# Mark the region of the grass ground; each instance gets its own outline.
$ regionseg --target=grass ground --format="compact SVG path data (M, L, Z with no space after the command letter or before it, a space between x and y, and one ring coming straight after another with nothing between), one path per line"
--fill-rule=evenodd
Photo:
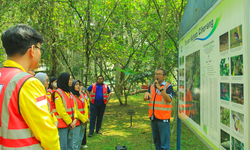
M120 106L117 99L111 99L107 105L103 120L102 129L103 135L95 134L91 138L87 137L87 144L89 150L94 150L98 149L103 150L115 150L116 145L121 145L126 146L128 150L155 150L154 145L152 137L152 133L150 124L150 120L148 118L148 101L142 101L143 94L142 93L136 96L134 95L128 98L128 106ZM208 149L184 123L181 123L181 149L187 150L191 150L195 149L204 150ZM176 125L176 121L171 123L171 130L174 130L171 134L171 140L170 142L171 150L176 150L176 140L177 136ZM132 126L131 128L130 118L127 114L129 109L134 109L136 113L132 118ZM174 105L173 108L177 108ZM172 111L176 112L175 110ZM87 134L88 136L88 129Z

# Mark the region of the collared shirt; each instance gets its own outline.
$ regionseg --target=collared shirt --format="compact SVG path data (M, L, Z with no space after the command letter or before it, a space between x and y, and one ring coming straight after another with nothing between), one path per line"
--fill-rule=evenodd
M95 104L104 104L103 97L103 84L101 85L97 84L96 87L95 102ZM90 92L92 91L92 83L88 88L87 90ZM110 87L107 87L108 91L109 94L111 91L109 88Z
M47 103L39 103L38 105L37 99L41 97L46 97L46 93L45 88L41 82L36 78L35 77L31 77L24 83L20 90L19 99L19 106L20 112L25 122L29 127L37 140L39 140L41 145L44 149L49 149L58 150L60 149L60 145L59 140L58 131L55 125L53 124L51 116L49 112L48 113L48 108ZM24 68L19 64L11 60L6 60L4 64L4 67L8 67L17 68L21 69L24 72L26 72Z
M171 100L173 98L172 94L173 96L173 88L171 84L166 88L166 93L170 96ZM164 80L160 85L160 86L163 85L165 86L166 82ZM160 92L156 87L156 93L158 93L159 95ZM150 90L151 86L149 86L149 88L147 92L151 93L150 92Z

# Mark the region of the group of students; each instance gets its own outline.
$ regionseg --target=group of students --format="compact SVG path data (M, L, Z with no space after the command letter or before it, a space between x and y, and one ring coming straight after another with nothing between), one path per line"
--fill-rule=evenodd
M70 73L61 73L58 78L52 76L49 81L46 73L39 72L34 76L41 81L45 88L47 93L47 102L50 113L52 117L52 121L57 128L58 128L60 145L61 149L65 149L70 150L70 149L79 150L82 148L87 148L86 141L86 125L89 121L89 115L88 110L89 106L89 102L81 81L77 80L72 80Z
M86 91L91 103L89 104L86 96L82 90L81 82L78 80L72 80L70 73L61 73L58 78L51 78L50 83L47 75L44 73L38 73L34 76L27 73L29 70L36 69L44 50L40 47L44 41L43 36L33 28L27 25L16 25L3 32L1 38L3 46L8 57L0 71L0 149L20 149L24 150L28 149L37 150L80 150L83 145L87 146L84 137L86 138L86 125L89 120L88 107L90 104L90 124L88 137L92 137L94 133L95 123L97 117L96 130L96 134L103 134L100 131L104 112L107 104L111 96L111 92L108 86L103 83L105 79L101 75L97 77L97 83L90 85ZM170 122L172 106L173 88L171 84L165 81L167 73L165 70L160 68L155 72L155 80L143 97L145 101L149 99L149 119L150 117L154 142L156 150L170 149Z

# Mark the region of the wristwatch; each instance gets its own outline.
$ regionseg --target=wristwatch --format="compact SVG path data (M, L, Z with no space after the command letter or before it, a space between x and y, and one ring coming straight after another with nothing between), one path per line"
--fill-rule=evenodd
M160 92L164 90L162 89L161 89Z

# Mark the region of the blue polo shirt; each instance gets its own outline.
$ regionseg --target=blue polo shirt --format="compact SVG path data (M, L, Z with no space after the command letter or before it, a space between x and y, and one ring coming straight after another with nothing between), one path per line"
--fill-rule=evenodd
M104 104L103 97L103 84L101 85L97 84L96 87L95 102L95 104ZM92 91L92 83L88 88L87 90L90 92ZM110 87L107 87L108 91L109 94L111 91L109 88Z

